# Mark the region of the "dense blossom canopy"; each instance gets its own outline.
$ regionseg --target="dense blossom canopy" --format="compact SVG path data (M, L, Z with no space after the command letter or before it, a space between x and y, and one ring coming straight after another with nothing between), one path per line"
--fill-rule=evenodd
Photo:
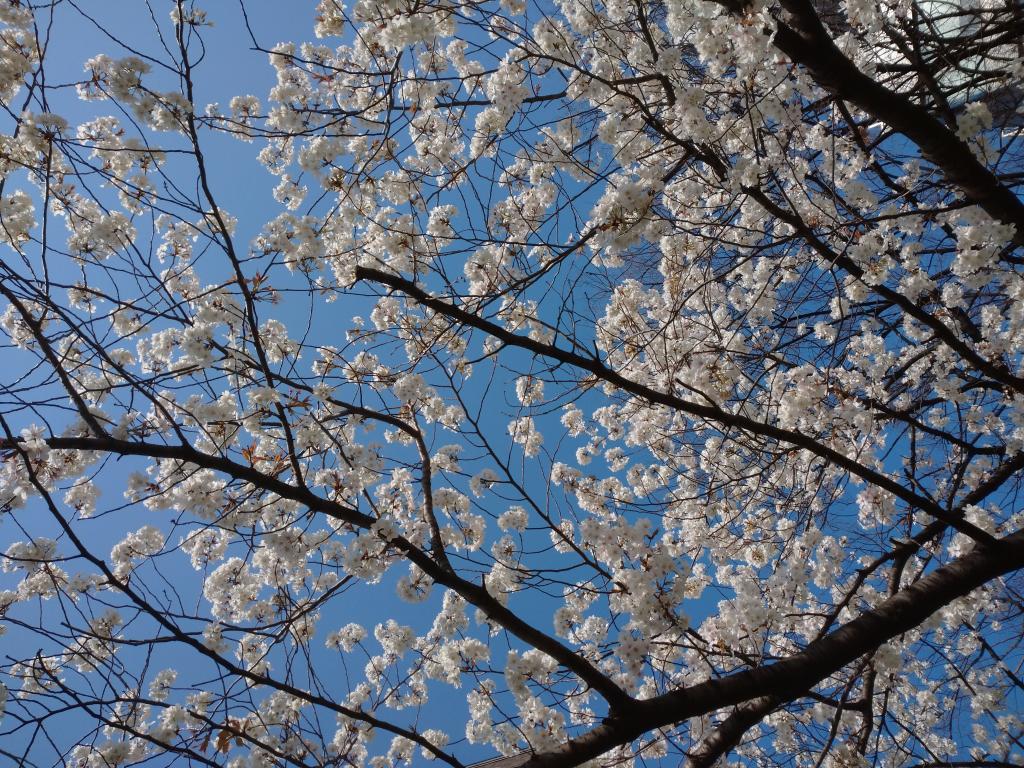
M305 41L279 42L258 3L0 0L0 318L5 346L0 352L0 759L32 766L209 765L236 768L469 764L503 754L529 766L623 765L1006 766L1024 762L1024 505L1024 141L1024 9L1018 0L338 0L273 4L272 14L315 14ZM266 93L239 93L211 57L230 45L237 68L267 67L276 82ZM130 4L146 10L143 26L122 37L116 17ZM242 206L225 204L238 177L256 180ZM60 61L85 41L90 57L68 70Z

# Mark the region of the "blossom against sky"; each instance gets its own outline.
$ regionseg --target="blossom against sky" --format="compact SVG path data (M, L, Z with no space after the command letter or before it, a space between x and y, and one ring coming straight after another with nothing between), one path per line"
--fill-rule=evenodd
M720 759L767 766L1002 766L1020 761L1020 570L1024 563L1024 315L1020 20L987 0L972 4L766 2L382 2L125 4L0 2L0 99L8 108L0 162L2 385L0 472L3 754L16 761L106 768L127 763L390 768L434 759L457 768L489 755L528 752L531 766L712 765Z

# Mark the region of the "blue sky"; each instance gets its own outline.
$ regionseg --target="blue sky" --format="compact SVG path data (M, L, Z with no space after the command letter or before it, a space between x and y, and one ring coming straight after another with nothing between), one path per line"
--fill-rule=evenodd
M166 58L146 2L91 0L76 3L84 12L102 18L105 28L96 27L69 5L58 6L51 33L55 42L47 57L47 84L55 89L51 107L74 123L114 111L110 103L80 103L62 86L82 77L81 61L101 52L115 57L136 54ZM195 72L197 111L212 101L225 106L233 95L252 93L263 101L275 78L264 53L252 51L243 30L239 4L225 0L208 4L214 27L204 31L205 53ZM239 219L236 243L247 246L263 224L282 210L270 194L276 180L253 159L260 146L207 132L202 135L214 193L223 208ZM375 623L392 617L421 629L428 624L441 598L439 589L424 605L410 606L399 602L391 585L405 570L399 565L379 587L354 593L357 597L340 601L344 615L327 615L321 621L316 653L328 666L328 655L320 648L323 634L356 619L371 629ZM313 3L282 3L260 0L246 4L253 31L260 45L268 48L281 41L312 39ZM98 553L105 553L130 528L147 523L166 525L169 516L138 509L85 522L80 529ZM366 315L369 301L350 297L316 311L310 342L338 344L353 315ZM507 455L506 415L517 410L508 387L511 374L501 368L494 373L494 386L480 420L486 431L495 435L498 453ZM434 697L424 727L441 725L455 738L460 738L465 717L461 691L433 686ZM183 671L177 683L184 687L210 677L214 669L182 660L192 657L165 646L150 663L153 670L176 665ZM260 305L264 318L271 312L292 327L303 327L311 310L307 299L290 297L277 306ZM173 555L164 573L191 600L197 599L200 584L180 555ZM110 487L100 505L120 505L118 482L143 462L125 460L111 463L103 483ZM550 629L551 602L519 595L512 602L546 630ZM547 463L525 461L520 464L526 486L544 498ZM6 654L32 653L37 639L16 627L3 639ZM472 401L484 398L489 371L482 363L464 391ZM165 3L153 4L156 21L165 37L174 34ZM31 752L41 765L52 764L56 754L41 741ZM525 353L504 354L501 361L525 371L531 364ZM21 536L9 519L0 523L0 541L4 545ZM11 369L23 365L23 356L0 348L0 361ZM169 89L177 86L171 73L153 72L153 85ZM712 591L693 610L697 615L712 609L721 595ZM905 446L897 441L890 462L897 467ZM29 736L23 732L4 748L18 750ZM191 173L171 160L168 167L186 180ZM52 527L33 518L34 534L46 533ZM86 728L85 723L69 717L68 733ZM502 502L490 496L483 502L499 513ZM570 510L573 505L555 497L550 504ZM308 353L298 365L306 373L312 357ZM591 201L585 195L578 205L586 213ZM580 443L566 443L562 460ZM546 298L550 305L561 299L554 291ZM13 581L0 574L0 589ZM140 661L141 650L125 654ZM596 404L597 396L587 395L590 406ZM533 543L541 542L547 537L542 531ZM590 327L583 329L583 338L590 338ZM158 140L177 141L167 134ZM405 713L395 720L408 723Z

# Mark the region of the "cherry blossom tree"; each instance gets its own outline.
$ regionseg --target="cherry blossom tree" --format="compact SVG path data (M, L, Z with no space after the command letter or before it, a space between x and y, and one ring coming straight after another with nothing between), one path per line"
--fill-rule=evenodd
M281 42L255 19L258 3L140 2L149 26L130 40L114 31L124 4L82 0L0 1L0 219L3 350L0 486L0 756L19 765L332 766L466 765L505 755L504 766L652 765L1009 766L1024 762L1024 508L1019 497L1024 468L1024 9L1017 0L483 0L319 0L307 41ZM266 67L276 82L267 93L241 94L207 57L231 44L239 67ZM251 163L251 205L225 206L238 164ZM74 35L95 49L69 76L57 68ZM270 14L311 13L314 3L280 3Z

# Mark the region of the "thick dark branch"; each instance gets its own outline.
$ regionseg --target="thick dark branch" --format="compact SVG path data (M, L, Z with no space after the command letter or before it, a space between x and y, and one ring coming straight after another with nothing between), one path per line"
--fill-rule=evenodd
M782 0L782 6L789 14L789 24L780 21L773 43L794 62L806 67L818 84L837 97L852 103L913 141L925 157L941 169L949 181L958 187L966 197L997 220L1015 227L1015 242L1024 244L1024 205L1015 193L1001 182L997 175L979 161L966 143L925 108L884 87L858 69L836 46L815 12L810 0ZM740 11L745 3L725 2L731 10Z
M359 529L368 530L376 522L374 518L352 507L318 496L304 486L300 487L224 457L205 453L187 445L169 445L140 441L128 441L111 438L75 437L52 437L46 440L52 449L95 451L125 456L129 455L177 460L223 473L229 477L251 483L256 487L301 504L312 511L324 514ZM398 537L388 542L437 583L449 588L486 614L488 618L531 646L549 655L601 695L614 710L624 706L632 700L609 678L592 664L556 639L522 619L481 586L459 576L446 564L441 563L403 537ZM18 450L19 438L0 439L0 449Z
M277 680L234 663L208 647L193 635L185 632L162 611L155 609L130 583L130 579L120 579L104 560L93 553L84 543L67 520L60 513L50 494L40 481L29 459L12 433L5 419L0 414L0 425L6 437L0 439L0 446L17 454L26 469L29 479L63 533L72 543L82 557L98 569L107 582L153 619L177 641L192 648L228 672L255 684L268 686L350 718L409 739L456 768L462 768L462 763L414 731L400 727L362 711L341 705L316 693L302 690L284 681ZM84 438L99 443L100 439Z
M888 491L908 504L942 521L980 543L992 544L996 541L990 534L881 473L866 466L813 438L795 431L769 424L708 404L689 401L669 393L659 391L624 377L598 360L514 333L461 307L429 294L412 281L377 269L357 267L356 279L377 282L403 293L431 310L483 331L506 344L524 349L590 373L602 381L649 402L665 406L718 424L776 440L810 452L864 480Z
M651 730L670 726L720 709L770 697L784 703L800 696L824 679L893 638L912 629L945 606L996 578L1024 568L1024 531L1019 531L990 547L977 547L969 553L941 567L829 635L808 645L805 650L777 663L715 679L636 703L625 716L609 719L595 729L551 752L535 755L526 768L567 768L598 756ZM758 707L751 706L750 717L756 716ZM737 719L737 728L744 724Z
M712 730L711 734L700 743L689 755L683 768L709 768L738 744L749 729L759 722L782 703L776 696L765 696L741 704L723 721Z
M493 102L489 99L464 99L460 100L442 101L438 100L435 105L437 108L449 108L483 106L490 106ZM547 94L531 96L523 99L523 103L537 103L565 98L567 92L563 90L558 92ZM414 107L406 107L407 110L414 110Z
M990 361L976 351L966 342L961 340L945 323L898 291L883 285L871 286L872 291L934 331L936 337L973 367L1003 385L1024 393L1024 379L1013 374L1003 363ZM748 187L747 191L772 215L794 227L823 259L835 264L857 278L863 278L864 270L850 257L833 250L798 216L775 203L762 189Z

